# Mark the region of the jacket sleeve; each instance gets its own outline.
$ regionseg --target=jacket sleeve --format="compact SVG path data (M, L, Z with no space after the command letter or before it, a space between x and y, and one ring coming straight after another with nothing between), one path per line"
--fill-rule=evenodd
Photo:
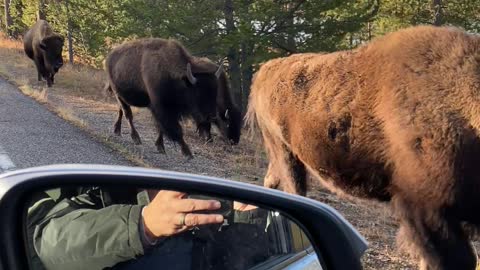
M34 246L37 253L45 267L50 270L61 269L87 269L91 270L111 267L118 263L132 259L138 256L143 255L144 251L139 233L139 224L142 206L138 205L113 205L100 209L77 209L58 217L54 215L38 224L35 228L34 235ZM62 204L56 206L54 212L58 213L62 212ZM64 206L65 210L69 206Z

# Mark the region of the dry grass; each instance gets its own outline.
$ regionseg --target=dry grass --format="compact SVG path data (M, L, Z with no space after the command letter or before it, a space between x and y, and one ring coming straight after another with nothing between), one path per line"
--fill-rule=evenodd
M72 123L78 127L83 128L87 127L86 121L77 117L71 109L63 107L59 107L54 109L57 115L66 120Z

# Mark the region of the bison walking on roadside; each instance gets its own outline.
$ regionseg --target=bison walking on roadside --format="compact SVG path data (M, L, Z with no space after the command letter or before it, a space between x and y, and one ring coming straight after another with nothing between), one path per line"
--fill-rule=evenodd
M385 36L355 50L328 54L299 54L272 60L264 64L256 74L251 91L247 119L252 127L261 131L269 160L268 170L264 180L264 186L282 189L287 192L306 195L307 177L312 176L333 190L356 197L374 199L391 203L400 222L399 240L413 248L414 253L419 254L421 269L475 269L476 259L470 240L480 225L480 36L468 34L458 29L422 26L402 30Z
M63 65L63 60L62 53L64 42L64 38L53 31L49 24L44 20L38 20L24 36L24 50L27 56L34 61L38 75L38 81L45 79L49 88L54 84L54 77L55 75Z
M178 41L155 38L146 38L125 43L115 48L107 57L105 65L109 80L105 87L113 91L120 105L117 121L114 126L114 134L121 135L121 121L124 114L129 122L131 130L131 137L136 144L140 144L141 140L133 124L133 116L130 106L150 108L156 122L159 135L156 144L158 151L165 154L163 134L180 145L182 153L188 157L192 157L192 153L183 138L183 133L179 121L184 117L191 117L199 127L209 127L212 122L219 123L224 127L220 129L224 136L228 137L228 124L224 119L219 117L216 103L219 90L227 93L229 89L221 89L228 86L218 79L223 77L222 67L206 59L193 57Z

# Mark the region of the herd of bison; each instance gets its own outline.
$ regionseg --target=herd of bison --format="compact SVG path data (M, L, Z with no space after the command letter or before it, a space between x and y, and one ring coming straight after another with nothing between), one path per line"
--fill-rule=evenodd
M148 108L154 117L158 133L155 145L160 153L165 153L163 135L180 145L182 153L190 159L192 154L182 135L181 119L189 117L196 123L198 133L210 141L212 124L218 128L227 143L239 143L243 122L258 135L262 136L269 163L263 185L305 196L307 189L307 177L313 177L332 190L343 195L389 202L400 222L398 240L418 256L420 269L476 269L476 253L471 242L480 226L480 37L456 28L425 26L417 26L391 33L353 50L326 54L314 53L297 54L268 61L261 66L254 76L245 119L232 98L227 76L221 65L208 59L191 55L181 43L171 39L149 38L134 40L115 47L107 56L104 66L107 74L105 89L115 95L119 108L113 132L120 135L123 115L128 120L133 142L140 145L141 139L134 126L131 106ZM46 21L39 20L24 36L25 54L35 62L39 80L46 79L48 87L54 85L54 76L63 65L62 54L64 38L53 31Z

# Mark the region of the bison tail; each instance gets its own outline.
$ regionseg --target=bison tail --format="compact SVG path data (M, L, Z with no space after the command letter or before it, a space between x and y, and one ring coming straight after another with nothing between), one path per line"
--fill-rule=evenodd
M249 101L248 108L247 106L247 111L244 118L244 126L246 130L248 135L247 135L250 140L254 141L258 140L261 136L261 133L258 121L255 103L251 94Z

